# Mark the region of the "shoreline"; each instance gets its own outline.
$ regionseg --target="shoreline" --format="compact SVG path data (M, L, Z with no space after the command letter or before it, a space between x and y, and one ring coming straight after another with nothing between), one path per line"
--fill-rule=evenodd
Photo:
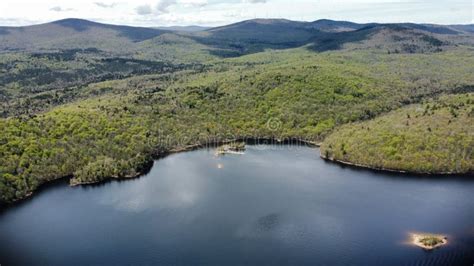
M376 171L390 173L397 173L407 175L411 174L414 175L422 175L426 176L443 175L458 175L462 176L464 175L469 176L474 174L474 173L470 172L430 172L416 171L412 171L397 169L380 167L376 167L368 165L350 162L348 161L340 160L333 158L328 158L320 152L320 158L326 161L344 166L352 167L359 169L364 169Z
M20 198L14 200L9 202L7 201L1 201L0 210L5 209L13 205L21 203L32 198L35 193L45 187L52 184L52 183L67 179L68 185L71 187L96 185L113 181L124 181L139 178L149 172L153 166L155 160L158 160L166 157L172 154L191 151L206 148L215 148L221 145L238 141L242 141L251 145L261 144L272 145L300 145L304 144L309 146L320 147L321 143L295 138L280 139L271 137L240 137L240 138L220 140L203 143L192 144L181 147L177 147L166 150L160 150L162 151L155 150L151 155L149 160L136 170L137 174L132 176L114 177L110 177L102 180L94 181L70 183L70 180L74 177L71 175L64 176L49 180L41 184L35 189L27 193Z
M469 176L473 176L474 173L470 172L461 173L455 172L434 172L410 171L390 168L378 167L362 164L354 163L346 161L339 160L332 158L328 158L320 153L319 157L324 160L332 163L350 167L361 169L365 169L374 171L390 173L394 173L406 175L422 175L426 176L445 175L453 176L454 175Z
M416 233L412 233L410 234L411 242L412 244L425 250L433 250L441 247L448 244L448 241L447 236L443 235L436 234ZM425 242L424 244L422 240L426 238L435 238L440 241L440 242L433 245L427 245Z
M136 169L137 174L132 176L114 177L96 181L80 182L72 184L69 181L74 177L70 175L56 178L45 182L40 185L34 190L26 194L20 198L10 202L4 202L3 207L7 208L13 204L17 204L29 199L42 187L59 180L68 179L69 186L73 187L78 186L82 186L95 185L112 181L124 181L139 178L149 172L153 166L155 160L161 159L173 154L207 148L215 148L222 145L238 141L242 141L249 145L306 145L318 148L322 145L322 142L318 142L296 138L289 138L281 139L269 137L264 137L260 138L256 137L249 137L247 138L241 138L229 139L204 143L191 144L181 147L176 147L168 150L156 151L152 154L150 160L138 169ZM401 170L386 168L378 168L367 165L354 163L346 161L339 160L332 158L327 158L320 153L320 158L326 161L337 164L351 167L359 169L364 169L383 172L405 174L424 175L428 176L439 175L472 175L473 173L439 172L440 173L420 172L416 172Z

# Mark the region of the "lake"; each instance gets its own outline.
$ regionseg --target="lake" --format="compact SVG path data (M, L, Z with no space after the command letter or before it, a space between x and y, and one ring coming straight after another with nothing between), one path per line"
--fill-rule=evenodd
M216 157L213 149L204 149L171 155L156 161L148 174L137 179L111 182L91 186L69 187L64 179L43 188L30 199L3 210L0 214L0 264L51 265L119 265L142 264L191 265L418 265L461 264L472 265L474 261L474 178L458 176L418 176L387 173L341 166L319 159L319 149L302 146L287 146L249 145L245 155L228 155ZM448 234L448 245L432 251L425 251L406 242L410 231Z

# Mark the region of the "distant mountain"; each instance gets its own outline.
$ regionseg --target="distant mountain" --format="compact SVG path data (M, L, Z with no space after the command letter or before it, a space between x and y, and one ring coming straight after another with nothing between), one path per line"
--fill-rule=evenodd
M212 38L225 40L248 41L271 43L277 44L286 43L295 43L304 42L311 38L314 34L314 30L305 27L307 23L280 19L255 19L253 20L249 20L225 26L213 28L206 31Z
M463 31L465 32L474 33L474 24L469 24L471 25L451 25L451 28L453 28L457 30Z
M441 25L408 23L386 24L373 23L361 24L345 21L337 21L324 19L311 22L304 22L281 19L254 19L214 28L207 28L196 26L183 27L151 28L111 25L79 19L65 19L49 23L24 27L0 27L0 51L4 50L54 50L95 48L102 51L118 53L123 56L139 49L137 43L146 42L147 49L158 49L154 54L159 54L158 47L152 47L151 43L163 43L148 41L167 33L179 36L162 39L182 39L186 44L197 43L203 52L206 46L211 54L223 57L229 57L258 52L268 49L283 49L292 48L308 45L316 51L323 51L348 48L355 49L374 48L403 53L435 52L444 49L450 45L469 45L474 44L474 25Z
M91 30L95 28L113 30L118 32L119 36L128 38L133 41L141 41L155 37L163 33L163 32L155 29L142 27L136 27L116 25L105 24L79 19L66 19L53 22L50 24L60 25L60 26L73 29L78 32L85 32Z
M322 31L329 32L344 32L357 30L370 27L383 26L397 26L419 30L428 32L436 34L449 34L453 35L460 34L460 31L474 31L474 25L445 25L427 24L405 23L366 23L362 24L345 21L337 21L325 19L321 19L313 22L308 23L309 27Z
M213 51L213 53L222 56L237 56L250 53L259 52L269 48L274 49L283 49L297 47L307 44L319 31L306 27L307 23L280 19L253 19L225 26L213 28L194 35L193 38L197 41L215 48L221 49Z
M314 43L311 48L320 52L331 50L336 50L344 48L349 49L377 49L385 51L389 53L428 53L441 51L446 48L452 43L438 36L433 34L428 30L420 30L420 25L410 26L406 24L372 24L359 29L347 32L340 32L314 39ZM448 34L448 28L442 34ZM459 32L452 32L456 35Z
M361 24L345 21L337 21L325 19L321 19L313 22L307 23L306 27L309 28L316 29L320 31L327 32L341 32L352 31L360 29L368 26L375 25L374 23L366 24Z
M389 52L404 53L420 53L441 51L450 45L474 43L474 37L469 26L452 26L425 24L404 23L388 24L373 23L361 24L345 21L337 21L324 19L311 22L302 22L279 19L255 19L210 29L196 39L208 45L222 49L219 55L232 56L262 51L269 48L278 49L291 48L309 44L311 48L317 51L323 51L341 49L348 47L355 49L364 49L368 48L383 49Z
M167 32L163 30L149 28L125 26L113 25L99 23L81 19L65 19L49 23L23 27L0 27L0 50L30 50L53 49L97 48L105 51L124 50L133 43L153 38Z
M160 27L156 27L156 29L179 32L195 32L204 31L212 28L210 27L205 27L192 25L190 26L178 26Z

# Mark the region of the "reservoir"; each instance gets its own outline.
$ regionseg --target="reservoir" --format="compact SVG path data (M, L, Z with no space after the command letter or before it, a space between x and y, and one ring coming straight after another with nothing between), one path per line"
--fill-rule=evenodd
M244 155L215 156L215 149L204 149L170 155L155 162L149 173L137 179L111 182L89 186L69 187L66 179L47 185L29 199L0 211L0 265L7 265L261 265L472 265L474 261L474 178L463 176L423 176L389 173L340 166L320 159L318 149L304 146L248 145ZM426 251L407 242L409 232L424 232L448 235L448 244L432 251Z

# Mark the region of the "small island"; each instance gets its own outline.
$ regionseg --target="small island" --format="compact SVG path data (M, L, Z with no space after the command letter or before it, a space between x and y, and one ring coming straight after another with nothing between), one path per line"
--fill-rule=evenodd
M412 243L415 245L420 247L426 250L431 250L447 244L447 237L442 235L426 234L418 234L415 233L411 234Z
M217 148L216 153L216 155L231 154L244 154L245 148L246 150L246 146L245 142L233 142L221 146Z

